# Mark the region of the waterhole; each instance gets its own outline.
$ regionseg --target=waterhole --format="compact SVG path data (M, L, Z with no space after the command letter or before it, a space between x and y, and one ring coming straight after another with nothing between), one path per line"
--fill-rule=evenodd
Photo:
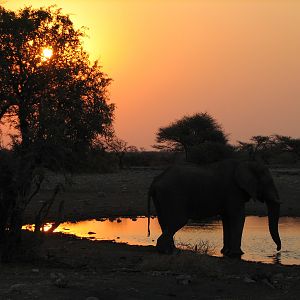
M268 222L266 217L258 217L250 216L246 218L242 242L242 248L245 253L242 258L245 260L269 263L279 263L287 265L295 264L300 266L300 218L281 217L279 224L279 229L282 242L282 250L277 253L275 244L272 240L268 230ZM161 233L160 227L156 218L151 218L151 232L150 237L147 237L147 218L142 217L130 218L106 219L81 221L75 223L71 222L62 223L55 231L67 234L72 234L78 237L82 237L94 240L112 240L119 242L127 243L131 245L155 245L157 239ZM191 249L196 251L205 252L214 256L221 256L220 250L222 247L222 223L219 221L214 221L207 223L200 223L188 225L177 232L175 236L175 243L177 247ZM26 229L31 229L29 224Z

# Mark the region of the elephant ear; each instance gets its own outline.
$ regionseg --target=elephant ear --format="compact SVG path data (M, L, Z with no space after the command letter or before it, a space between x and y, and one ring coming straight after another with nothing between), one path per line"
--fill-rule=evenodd
M243 190L255 201L257 200L257 193L258 183L256 177L254 173L251 169L250 163L243 162L238 165L235 171L235 179L239 187Z

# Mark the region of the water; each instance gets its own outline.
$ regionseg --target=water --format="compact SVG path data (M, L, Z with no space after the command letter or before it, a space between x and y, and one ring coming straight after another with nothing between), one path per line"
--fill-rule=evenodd
M287 265L295 264L300 266L300 218L296 218L284 217L280 219L279 227L282 243L282 250L277 253L275 244L272 240L268 230L268 222L266 217L255 217L251 216L246 218L242 242L242 248L245 253L242 258L245 260L262 262L267 263L279 263ZM156 218L151 219L151 235L147 238L147 218L140 217L135 219L123 218L112 220L107 219L97 220L90 220L73 223L70 222L62 223L55 231L95 240L114 240L117 242L123 242L132 245L155 245L157 239L161 233L160 227ZM176 233L175 238L175 243L177 247L185 248L187 244L191 248L198 247L204 244L209 246L209 253L215 256L221 256L220 251L222 247L222 225L220 221L214 221L212 222L186 226Z

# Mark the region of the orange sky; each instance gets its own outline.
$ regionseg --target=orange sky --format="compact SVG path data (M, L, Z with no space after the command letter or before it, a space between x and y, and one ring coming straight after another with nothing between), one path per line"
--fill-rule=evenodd
M294 0L235 0L134 0L13 0L1 2L7 8L14 9L22 7L26 4L37 7L55 4L69 14L76 27L85 26L89 27L89 38L85 42L85 48L90 54L92 59L99 59L104 70L114 81L111 86L111 101L117 105L115 126L118 136L133 145L150 149L150 145L154 144L157 129L187 114L198 112L208 112L220 122L233 143L237 140L248 140L252 135L276 133L300 138L299 118L300 114L300 1Z

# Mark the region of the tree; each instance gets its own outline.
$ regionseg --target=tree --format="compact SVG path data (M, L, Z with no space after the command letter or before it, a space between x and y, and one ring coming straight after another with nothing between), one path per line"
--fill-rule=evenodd
M11 125L15 130L17 137L13 146L15 163L12 183L16 192L12 213L8 218L5 226L9 226L9 232L13 241L19 235L25 208L38 191L44 178L43 169L61 170L72 164L74 158L84 154L91 145L94 138L99 135L104 135L107 127L111 126L113 118L114 105L108 103L107 88L111 80L102 72L98 62L90 64L88 55L82 47L82 38L84 34L82 29L76 30L69 16L62 14L60 9L52 7L37 9L27 7L16 12L8 10L0 6L0 120Z
M293 138L289 136L275 135L273 137L276 143L283 152L287 152L292 153L297 156L298 160L300 157L300 139L298 138Z
M103 141L102 142L103 147L106 151L114 153L118 160L118 164L120 169L124 169L124 158L127 152L136 152L138 151L137 147L130 145L125 141L116 136L116 134L112 131L110 135L105 136Z
M156 140L158 144L153 146L156 147L154 148L175 151L184 151L186 155L186 159L188 159L188 155L192 148L198 147L198 146L208 142L212 143L216 143L226 145L228 141L227 137L223 131L222 127L217 122L214 118L207 113L198 113L191 116L185 116L179 120L176 121L165 127L161 127L156 134Z
M238 141L239 145L238 144L237 149L241 152L246 152L251 160L252 159L261 158L265 163L269 163L270 159L275 157L283 153L290 153L299 159L300 155L300 139L289 137L291 136L285 136L274 134L276 135L264 136L259 135L251 137L250 142L246 142Z
M271 155L276 144L273 137L271 136L266 136L259 135L255 136L252 136L249 143L246 142L238 141L238 147L237 147L239 151L246 152L248 153L249 159L253 160L259 156L264 162L268 163Z

